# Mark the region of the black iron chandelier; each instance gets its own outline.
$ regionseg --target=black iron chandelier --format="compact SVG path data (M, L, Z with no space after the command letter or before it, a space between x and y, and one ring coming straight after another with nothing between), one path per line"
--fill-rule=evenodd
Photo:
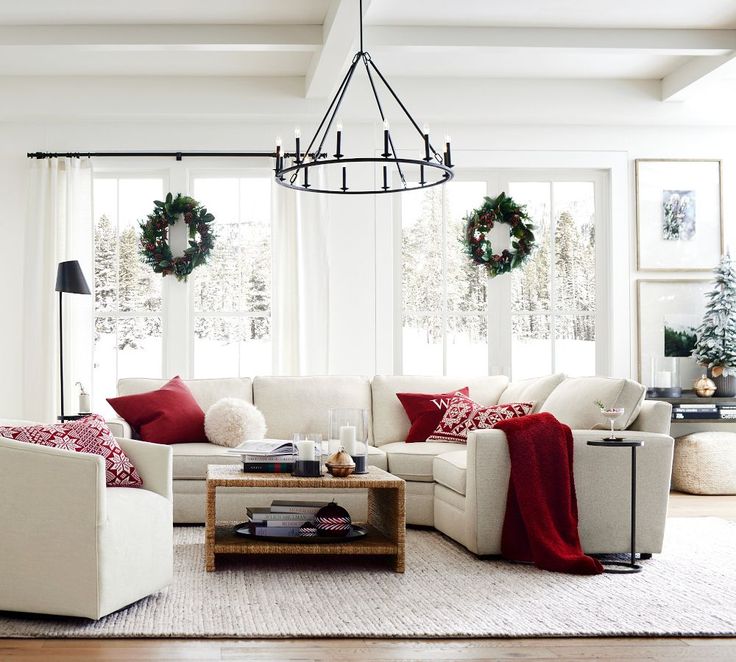
M276 140L275 167L276 182L285 187L301 191L341 194L374 194L399 192L422 189L443 184L453 178L449 136L445 138L445 151L441 155L430 142L429 128L425 125L421 129L363 46L363 19L362 0L360 0L359 16L360 26L360 49L354 56L346 74L306 149L302 151L300 130L295 130L295 148L293 154L284 154L280 138ZM353 157L342 154L342 125L336 121L337 114L356 70L363 64L383 127L383 152L377 156ZM399 157L376 85L381 81L420 136L419 153L424 155L417 158ZM334 124L335 128L335 153L330 155L325 151L325 144ZM350 172L371 170L372 177L349 176ZM360 182L372 181L370 187L360 187ZM285 163L285 157L292 161Z

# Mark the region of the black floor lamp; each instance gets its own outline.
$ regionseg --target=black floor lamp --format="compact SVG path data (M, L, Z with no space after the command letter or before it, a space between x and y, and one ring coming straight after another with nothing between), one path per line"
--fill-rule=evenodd
M56 284L55 291L59 292L59 309L60 375L61 413L59 420L63 423L66 419L64 409L64 377L63 346L63 293L73 293L89 295L91 292L78 261L77 260L63 261L58 264Z

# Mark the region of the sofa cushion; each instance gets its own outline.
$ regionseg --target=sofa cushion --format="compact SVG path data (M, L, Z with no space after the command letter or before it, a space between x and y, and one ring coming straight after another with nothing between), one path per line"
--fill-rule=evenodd
M106 399L112 408L126 421L141 439L152 443L171 444L190 442L206 441L204 426L204 412L182 380L177 375L160 388L153 391Z
M240 464L240 457L227 452L227 448L210 443L186 443L173 445L173 480L205 480L208 464ZM388 471L388 466L386 456L383 450L373 447L368 447L368 465L375 466Z
M463 450L449 452L435 457L433 463L434 481L464 496L466 492L467 452L464 448Z
M413 393L400 393L396 394L411 422L411 426L405 441L409 443L427 441L428 436L433 433L439 424L450 402L455 394L460 393L467 396L469 392L468 387L446 393L431 394Z
M240 457L228 453L225 447L206 442L198 443L185 443L173 445L173 480L188 479L198 479L205 480L208 464L240 464Z
M503 376L461 378L455 377L421 376L379 376L374 377L372 384L373 408L373 434L374 442L378 446L406 439L410 426L410 421L396 394L409 392L418 393L448 392L465 386L469 386L469 396L477 402L485 406L495 404L508 384L508 378Z
M189 389L200 407L205 411L216 402L225 397L234 397L243 399L250 403L253 403L252 383L250 378L218 378L214 379L202 379L182 380ZM117 388L119 396L136 394L155 390L166 384L168 380L162 379L140 378L123 378L118 381Z
M433 462L435 457L448 452L448 444L440 442L408 443L403 442L394 442L380 446L380 450L385 451L388 461L388 471L397 476L409 481L428 482L433 482Z
M609 425L603 418L595 401L600 401L609 407L622 407L626 411L615 423L615 429L625 429L635 420L639 413L646 394L646 388L640 384L631 380L625 379L598 377L579 377L575 378L567 378L554 389L541 408L540 412L548 412L554 415L558 420L574 429L606 429Z
M305 377L256 377L253 383L254 403L265 416L269 437L277 439L291 439L294 433L321 433L326 440L328 433L328 412L330 408L357 408L369 410L369 443L372 443L370 414L371 410L371 397L370 382L367 377L355 376L307 376Z
M562 383L565 378L563 372L551 375L527 379L515 382L511 382L506 388L499 398L498 404L504 404L516 402L535 402L533 413L539 412L544 403L557 386Z

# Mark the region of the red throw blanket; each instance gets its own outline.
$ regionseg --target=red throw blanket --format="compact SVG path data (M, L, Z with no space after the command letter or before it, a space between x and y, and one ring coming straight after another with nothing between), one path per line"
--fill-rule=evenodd
M511 463L511 471L506 510L502 533L502 556L513 561L533 562L540 569L577 574L598 574L603 572L603 567L597 560L583 553L578 534L578 515L573 470L573 440L570 428L547 412L500 421L495 427L506 433Z

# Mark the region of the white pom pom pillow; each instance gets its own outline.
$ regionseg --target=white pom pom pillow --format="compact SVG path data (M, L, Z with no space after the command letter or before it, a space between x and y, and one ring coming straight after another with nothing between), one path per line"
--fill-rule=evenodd
M226 397L219 400L208 409L205 415L205 432L209 441L218 445L230 447L236 447L248 440L260 440L264 438L267 428L264 416L255 406L239 398Z

